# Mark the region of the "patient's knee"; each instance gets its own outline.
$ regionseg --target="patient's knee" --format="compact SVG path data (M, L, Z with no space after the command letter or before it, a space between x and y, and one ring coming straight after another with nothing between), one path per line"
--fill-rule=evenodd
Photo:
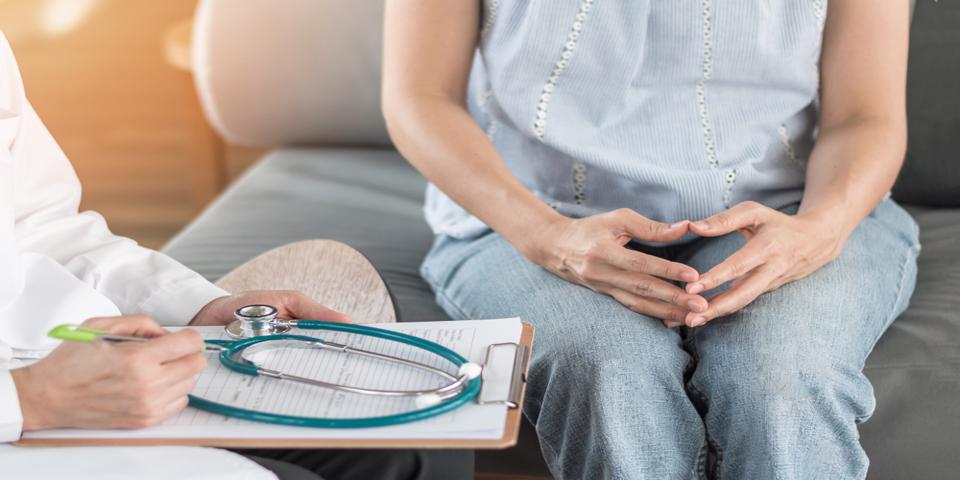
M823 417L843 417L838 419L853 421L869 415L872 410L872 393L869 383L856 365L849 364L828 353L805 349L800 345L795 348L779 348L773 347L741 352L720 362L713 361L695 376L697 387L704 385L708 391L710 404L754 413L791 411L795 415L806 413ZM765 418L774 420L775 416Z
M605 325L594 323L581 325L577 328L567 328L560 332L544 333L535 350L535 365L536 373L546 376L549 380L562 382L576 389L585 389L595 395L600 391L630 389L635 390L638 385L670 384L681 385L683 372L689 361L689 357L680 347L677 334L660 325L649 326L636 324Z

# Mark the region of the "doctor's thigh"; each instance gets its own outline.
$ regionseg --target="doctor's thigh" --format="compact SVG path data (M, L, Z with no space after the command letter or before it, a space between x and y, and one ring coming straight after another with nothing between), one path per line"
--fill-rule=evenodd
M64 342L43 359L31 365L9 371L16 385L22 411L24 431L58 428L142 428L156 424L177 413L187 406L187 396L194 386L194 376L206 368L207 360L201 353L203 342L197 331L188 329L168 334L148 316L129 316L97 318L84 322L85 326L106 330L113 335L154 337L145 342L110 343L101 341L89 344Z
M472 451L458 450L319 450L297 449L244 449L234 451L245 456L274 472L282 480L316 479L316 475L325 480L359 480L378 479L401 480L465 480L474 478L474 455Z

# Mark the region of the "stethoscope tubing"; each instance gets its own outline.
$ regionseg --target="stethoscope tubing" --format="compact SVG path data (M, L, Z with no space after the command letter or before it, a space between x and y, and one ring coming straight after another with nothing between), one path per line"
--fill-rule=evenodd
M444 375L456 381L438 389L418 391L390 391L359 388L326 383L282 374L289 378L339 390L393 396L433 393L440 396L441 403L402 413L374 417L346 418L303 417L258 411L219 403L193 395L189 396L190 405L201 410L241 419L282 425L327 428L364 428L388 426L421 420L451 411L471 401L479 394L482 380L478 377L470 379L458 378L443 372ZM295 323L298 328L312 330L323 330L370 336L400 343L423 349L446 360L459 367L467 363L466 359L454 351L434 342L403 333L363 325L329 322L317 320L300 320ZM283 334L262 336L233 341L218 340L209 342L227 347L219 356L221 363L229 369L252 376L264 375L279 378L272 370L264 371L253 364L236 360L236 353L258 343L281 340L292 340L315 343L324 341L315 337ZM363 350L351 349L351 353L358 353L393 361L398 359ZM405 365L432 370L440 370L418 362L399 359ZM460 386L464 387L453 396L452 391ZM342 350L349 347L337 345L337 349Z

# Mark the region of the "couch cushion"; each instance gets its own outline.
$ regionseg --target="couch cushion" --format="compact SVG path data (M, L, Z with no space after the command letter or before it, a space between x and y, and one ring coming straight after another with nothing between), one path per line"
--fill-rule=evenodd
M435 304L430 289L418 276L419 265L432 241L432 234L423 219L422 209L425 180L393 150L343 149L304 150L286 149L273 152L249 170L203 213L167 245L164 251L213 281L247 260L272 248L299 240L321 238L333 239L349 244L366 255L381 273L398 302L401 318L408 320L429 320L446 319L445 315Z
M960 457L960 333L960 241L960 210L910 208L911 213L919 223L922 249L918 262L919 269L917 287L906 312L894 322L878 343L868 360L865 372L873 383L877 400L875 415L861 427L862 442L871 460L871 479L932 478L956 478L956 459Z
M165 251L213 281L243 262L273 247L302 239L329 238L348 243L366 254L382 274L397 299L403 320L435 320L448 318L435 304L432 293L418 275L418 267L433 238L422 217L424 180L393 151L379 150L288 149L273 152L242 177L228 191L169 244ZM951 478L955 473L954 459L960 457L960 296L960 210L913 208L911 212L920 224L923 249L919 259L919 281L909 310L892 324L867 361L866 372L874 384L878 405L874 415L861 429L863 444L872 460L870 479L925 478ZM535 443L525 423L525 440L518 449L478 456L478 468L488 472L537 474L545 471Z
M391 145L380 110L380 79L384 1L380 0L347 1L339 0L204 0L198 3L193 32L193 73L200 101L213 128L232 143L251 145L308 145L387 147Z
M901 202L933 206L960 206L960 170L956 166L960 158L960 102L957 86L960 73L960 1L947 1L922 0L917 2L911 29L907 100L909 139L905 164L894 190L894 196Z

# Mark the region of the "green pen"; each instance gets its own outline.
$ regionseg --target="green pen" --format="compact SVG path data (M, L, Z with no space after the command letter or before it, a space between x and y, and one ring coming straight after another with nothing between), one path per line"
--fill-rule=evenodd
M106 330L90 328L81 325L69 324L63 324L54 328L47 333L50 338L68 341L87 343L92 343L98 340L114 342L124 342L128 341L139 342L145 342L149 338L132 336L112 335ZM221 352L227 350L226 346L205 342L201 351L212 352Z

